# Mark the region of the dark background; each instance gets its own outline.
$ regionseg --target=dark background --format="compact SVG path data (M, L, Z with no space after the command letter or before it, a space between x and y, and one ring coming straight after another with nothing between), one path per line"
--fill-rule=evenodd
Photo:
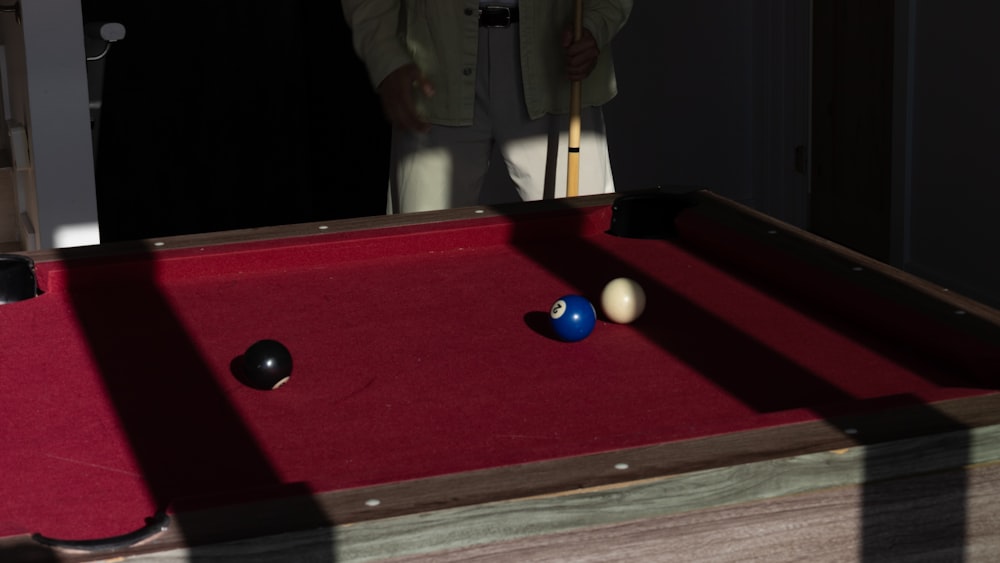
M193 13L187 5L159 0L83 0L84 21L115 21L126 25L126 39L114 46L105 61L105 76L96 177L101 234L103 242L382 214L385 210L389 131L360 60L355 56L339 3L310 0L202 2Z

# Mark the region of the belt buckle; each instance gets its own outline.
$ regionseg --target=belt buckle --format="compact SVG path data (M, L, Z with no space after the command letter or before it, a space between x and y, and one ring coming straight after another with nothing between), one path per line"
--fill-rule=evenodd
M482 22L486 16L485 24L483 22L483 27L496 28L505 28L511 26L511 8L508 6L485 6L480 9L479 17ZM493 18L497 18L496 22Z

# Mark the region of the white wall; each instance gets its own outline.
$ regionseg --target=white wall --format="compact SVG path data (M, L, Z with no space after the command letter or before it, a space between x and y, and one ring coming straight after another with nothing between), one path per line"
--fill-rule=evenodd
M75 246L99 243L97 208L86 74L81 6L79 0L46 0L45 2L21 1L23 21L17 26L13 14L3 14L2 32L10 78L7 88L9 92L11 115L4 117L25 125L30 158L29 168L19 173L22 185L20 206L26 214L25 223L31 223L37 238L23 242L30 249Z

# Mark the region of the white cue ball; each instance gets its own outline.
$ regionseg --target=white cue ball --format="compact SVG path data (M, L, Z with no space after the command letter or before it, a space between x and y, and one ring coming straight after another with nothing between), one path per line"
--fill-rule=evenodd
M646 296L642 287L636 281L622 277L614 279L607 283L602 292L601 299L602 308L607 318L613 322L624 324L633 322L641 315L645 308L646 302Z

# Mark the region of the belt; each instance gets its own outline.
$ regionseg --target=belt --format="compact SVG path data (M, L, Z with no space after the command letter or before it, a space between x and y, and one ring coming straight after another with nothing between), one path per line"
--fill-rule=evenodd
M482 6L479 10L479 27L501 28L505 28L519 21L519 12L517 6Z

